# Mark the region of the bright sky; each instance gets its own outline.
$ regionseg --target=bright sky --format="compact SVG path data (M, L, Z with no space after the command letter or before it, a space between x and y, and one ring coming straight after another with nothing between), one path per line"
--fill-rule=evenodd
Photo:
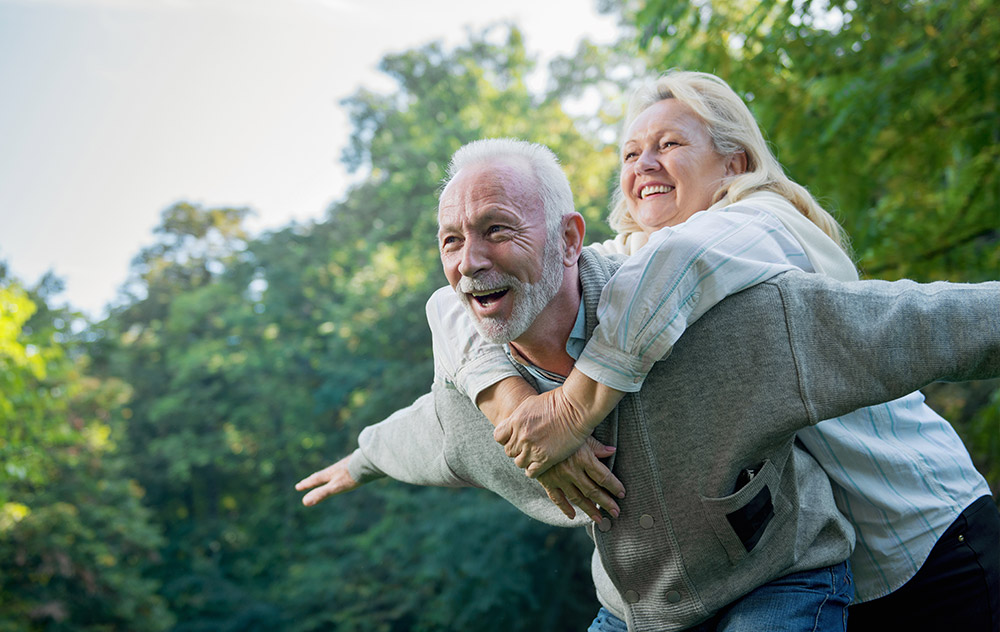
M468 26L476 29L501 20L516 22L525 33L526 46L544 62L556 53L572 53L581 37L608 43L616 36L613 18L596 14L596 0L0 0L0 257L22 281L32 285L46 270L54 270L68 285L62 300L97 318L125 279L131 258L151 242L162 211L180 199L211 206L248 206L258 214L252 225L258 231L323 217L327 205L344 194L349 180L339 161L350 126L339 102L362 86L382 91L393 85L375 69L382 56L441 39L453 44L465 41Z

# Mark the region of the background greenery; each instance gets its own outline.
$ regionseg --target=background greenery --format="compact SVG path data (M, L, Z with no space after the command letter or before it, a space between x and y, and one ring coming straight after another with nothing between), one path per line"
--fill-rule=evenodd
M1000 47L1000 6L987 0L684 2L652 0L602 3L622 20L622 40L610 48L583 43L575 56L552 62L548 87L538 94L525 87L534 63L516 28L500 25L451 50L435 43L384 59L382 69L399 87L391 96L362 90L346 102L355 131L344 157L359 182L317 222L253 237L242 226L250 210L177 204L164 211L154 245L138 253L117 309L103 322L83 323L78 314L49 307L61 284L51 276L30 289L0 268L0 632L27 630L583 630L596 610L585 535L544 527L488 494L377 483L309 510L301 507L293 482L353 449L358 432L428 389L432 370L422 304L443 282L434 241L436 194L448 157L461 144L484 136L518 136L551 145L565 166L593 240L610 235L603 222L616 164L614 141L625 88L635 80L675 66L717 72L748 100L786 169L837 215L851 235L858 263L869 277L975 281L1000 278ZM996 382L929 386L932 404L953 421L995 491L1000 487L1000 388Z

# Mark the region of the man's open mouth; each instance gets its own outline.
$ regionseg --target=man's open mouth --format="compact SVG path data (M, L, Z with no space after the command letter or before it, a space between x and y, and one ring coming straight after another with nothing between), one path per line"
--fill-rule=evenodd
M502 288L497 290L469 292L468 294L483 307L486 307L500 300L509 290L509 288Z

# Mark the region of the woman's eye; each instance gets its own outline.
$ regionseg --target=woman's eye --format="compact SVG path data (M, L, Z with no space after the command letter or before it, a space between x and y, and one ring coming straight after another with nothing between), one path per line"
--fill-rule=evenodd
M661 150L662 149L666 149L678 145L678 143L674 141L662 141L660 145Z
M624 153L623 158L623 162L630 162L630 161L635 159L638 154L636 154L638 153L633 151L629 151Z

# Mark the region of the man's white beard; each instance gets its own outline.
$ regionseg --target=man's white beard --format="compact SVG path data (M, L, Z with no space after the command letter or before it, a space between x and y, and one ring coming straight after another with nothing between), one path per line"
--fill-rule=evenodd
M460 299L480 334L486 341L496 344L504 344L515 340L527 331L539 315L558 292L563 280L563 267L559 250L554 248L550 251L550 245L553 240L548 239L543 254L543 267L541 280L533 283L526 283L512 276L492 270L474 278L461 277L457 289ZM514 302L510 317L506 319L497 317L482 317L473 310L468 293L486 291L509 286L509 293Z

